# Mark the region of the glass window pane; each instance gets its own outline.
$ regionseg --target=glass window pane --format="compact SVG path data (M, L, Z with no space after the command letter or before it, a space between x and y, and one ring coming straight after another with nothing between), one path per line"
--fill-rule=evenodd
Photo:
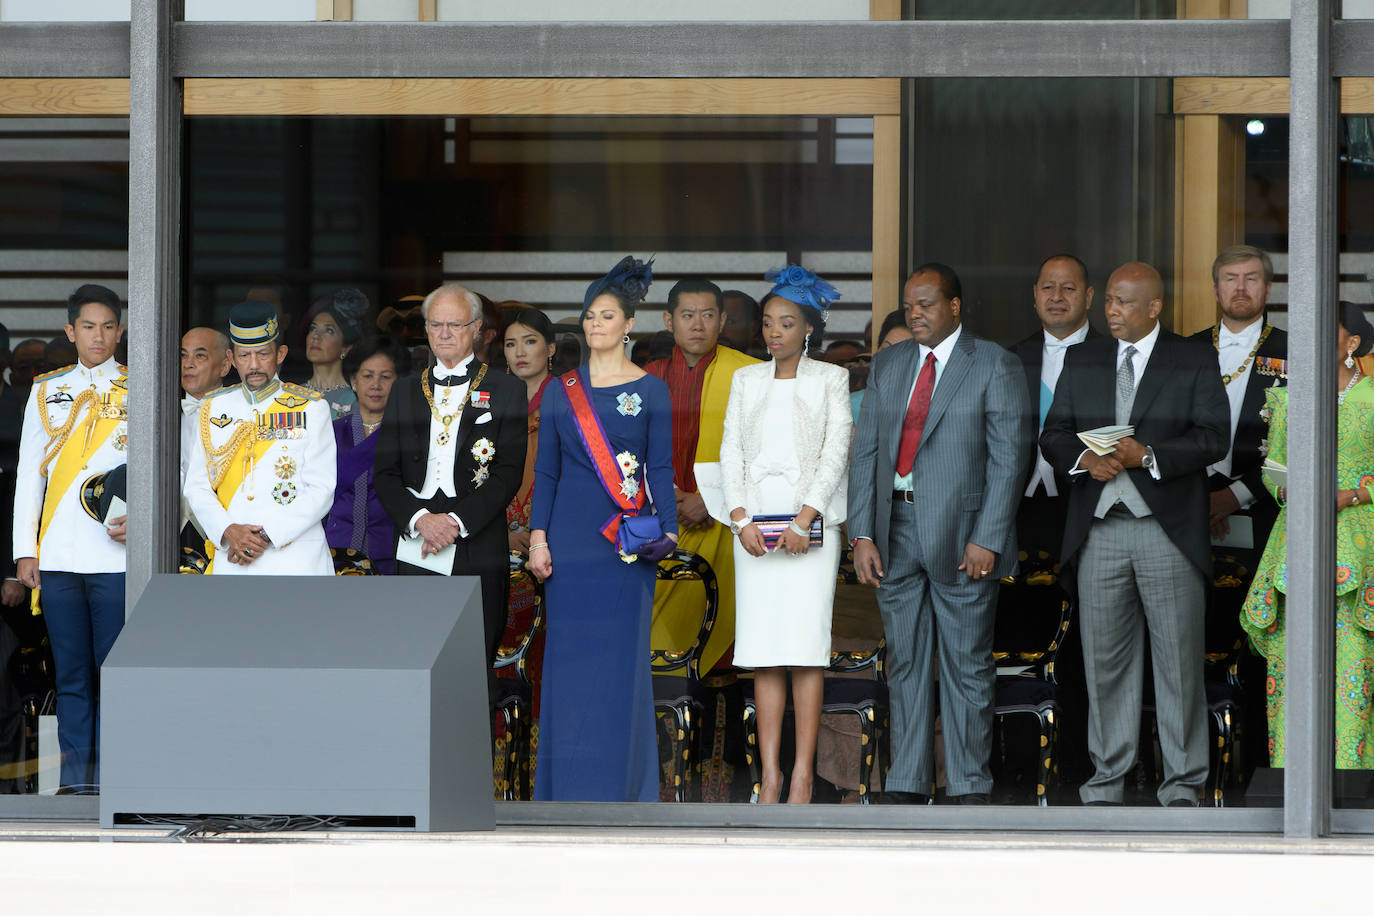
M870 16L870 0L768 0L743 7L728 0L704 0L686 7L663 0L523 0L498 6L479 0L437 0L437 18L442 21L700 21L785 21L811 21L868 20Z
M0 612L0 795L54 795L64 785L73 791L88 791L96 776L83 762L92 759L93 715L82 715L81 703L94 704L94 692L81 688L82 672L93 681L97 666L90 654L90 620L82 638L71 629L78 617L62 612L61 574L73 558L65 544L83 524L67 514L41 525L40 500L26 499L20 525L16 525L15 492L45 494L48 484L35 461L20 462L21 432L35 377L73 365L79 355L65 334L68 296L84 284L100 284L123 302L127 300L128 166L128 121L121 118L23 117L0 119L0 251L0 357L4 370L0 382L0 539L11 544L0 558L0 575L9 580L19 574L13 556L38 557L40 538L45 545L41 616L30 611L31 592L19 581L6 581ZM73 468L77 490L92 473L112 468L119 450L93 448L84 468ZM65 392L71 384L52 378L44 402L61 427ZM91 551L92 572L122 571L122 551ZM39 459L48 439L42 426L35 426L26 454L37 448ZM59 727L58 676L67 679L60 709L68 726ZM122 341L110 352L95 362L124 359ZM83 534L105 537L94 523ZM68 626L53 637L53 620ZM122 585L114 601L122 608ZM116 611L103 620L123 620ZM62 497L75 499L69 486ZM99 636L114 637L107 628Z
M62 21L86 22L101 21L126 21L130 20L131 0L6 0L0 7L0 21L23 22Z
M185 0L185 21L314 21L317 15L316 0Z

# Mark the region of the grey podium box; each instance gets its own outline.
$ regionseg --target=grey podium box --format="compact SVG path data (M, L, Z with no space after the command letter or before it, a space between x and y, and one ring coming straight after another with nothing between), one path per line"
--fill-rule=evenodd
M494 829L491 747L480 582L472 577L233 577L161 575L153 577L102 667L100 824L111 828L122 815L301 815L390 818L420 831Z

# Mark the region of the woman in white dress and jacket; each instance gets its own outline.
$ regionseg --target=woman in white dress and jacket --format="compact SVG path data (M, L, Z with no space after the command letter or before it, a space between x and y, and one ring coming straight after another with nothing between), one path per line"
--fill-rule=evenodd
M840 297L836 290L805 268L790 266L767 275L776 284L763 301L763 339L773 360L735 371L725 417L719 464L724 501L735 534L736 608L735 664L755 668L755 692L762 773L759 802L779 802L783 780L779 758L789 670L792 680L796 750L787 802L809 803L812 792L816 743L821 713L824 671L829 663L832 610L846 502L846 467L852 429L847 370L806 356L813 335L819 339L830 302ZM772 550L754 516L787 516L791 518ZM811 523L820 516L821 543L810 541Z

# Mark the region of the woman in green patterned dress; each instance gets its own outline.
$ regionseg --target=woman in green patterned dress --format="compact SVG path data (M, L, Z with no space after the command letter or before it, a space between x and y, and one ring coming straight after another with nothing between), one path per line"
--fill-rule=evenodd
M1374 382L1361 373L1354 359L1367 353L1374 344L1374 330L1356 305L1342 301L1340 305L1338 395L1336 530L1336 634L1335 767L1342 769L1374 769L1374 725L1371 721L1371 694L1374 690L1374 508L1370 508L1374 488ZM1286 669L1284 644L1286 624L1286 491L1274 485L1266 473L1264 482L1282 506L1241 613L1241 622L1256 650L1266 658L1268 667L1266 686L1270 760L1273 767L1284 767L1285 750L1284 719ZM1269 414L1269 459L1286 465L1288 389L1271 387L1266 393L1266 410Z

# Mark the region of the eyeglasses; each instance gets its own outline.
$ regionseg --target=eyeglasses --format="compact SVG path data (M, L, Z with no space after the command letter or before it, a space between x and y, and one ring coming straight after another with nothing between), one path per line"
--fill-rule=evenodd
M467 322L446 322L426 321L426 328L432 333L438 334L441 330L446 329L451 333L456 334L461 330L478 322L481 318L480 315Z

